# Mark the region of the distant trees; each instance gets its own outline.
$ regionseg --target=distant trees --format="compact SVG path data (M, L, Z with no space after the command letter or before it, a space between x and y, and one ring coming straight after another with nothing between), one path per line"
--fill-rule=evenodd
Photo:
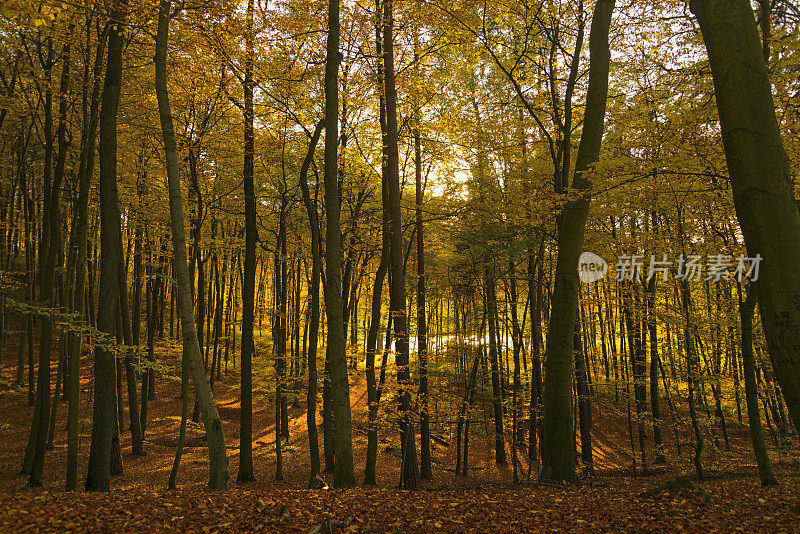
M33 412L22 468L31 485L45 485L48 448L60 446L66 414L66 489L77 489L82 408L89 402L92 434L85 488L106 492L126 456L133 463L158 433L178 435L169 486L176 487L192 397L209 446L209 486L227 487L228 467L223 428L212 390L239 395L238 483L252 482L272 457L253 453L275 422L275 478L304 467L312 488L320 487L322 472L332 472L335 486L354 485L360 432L365 434L364 484L379 483L385 453L399 449L400 487L418 488L448 461L460 477L479 467L475 440L487 440L492 464L512 463L513 479L571 480L600 466L591 434L607 420L596 417L597 399L614 403L628 427L617 445L635 472L673 460L703 476L710 457L731 446L730 419L749 425L762 483L776 482L768 453L795 435L800 411L797 309L800 215L792 187L799 125L794 80L799 22L781 3L761 2L756 16L744 0L695 0L690 4L701 31L673 13L677 5L617 6L613 0L473 3L327 2L327 20L315 5L297 1L214 3L199 11L161 0L157 11L117 0L105 10L82 4L13 2L0 13L0 303L0 353L15 364L13 380ZM584 251L596 252L610 264L605 279L582 285L575 266ZM308 457L294 454L296 416L308 427ZM611 42L636 42L636 53L609 59ZM181 425L166 426L163 409L181 413ZM628 275L619 258L637 259L639 270ZM365 399L350 396L366 377ZM680 31L681 50L668 38ZM166 392L154 407L154 390Z

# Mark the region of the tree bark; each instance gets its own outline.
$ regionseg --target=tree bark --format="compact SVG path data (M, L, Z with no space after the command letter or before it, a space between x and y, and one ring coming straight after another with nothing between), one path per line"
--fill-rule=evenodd
M388 271L390 258L389 227L388 211L383 209L381 235L382 240L380 262L375 275L371 304L371 312L369 328L366 338L366 378L368 402L368 434L367 453L364 477L364 485L376 485L375 473L377 460L378 438L377 419L379 403L379 393L375 378L375 356L377 352L381 314L383 285ZM375 0L375 22L377 82L379 109L379 122L381 130L382 149L381 168L381 197L384 204L388 194L387 175L386 169L388 156L386 140L387 134L384 77L382 34L382 14L380 0ZM388 327L385 336L389 336Z
M246 16L247 24L245 42L244 117L244 166L243 170L245 205L245 252L243 269L242 288L241 380L240 389L241 406L240 419L239 470L236 481L242 483L254 481L252 454L252 358L255 350L253 336L255 293L256 243L258 239L258 231L256 219L256 202L254 188L254 156L253 69L254 50L253 19L253 0L248 0Z
M121 253L119 214L117 200L117 115L120 95L122 72L122 59L124 43L122 23L126 17L127 1L121 0L110 16L112 22L108 30L108 55L100 118L99 141L100 193L100 267L97 330L106 336L104 340L95 344L94 365L94 378L95 382L92 435L89 457L89 464L85 487L87 491L109 491L112 459L112 440L117 417L115 412L117 401L115 383L116 364L115 355L108 346L112 341L115 330L119 291L118 290L119 260Z
M432 479L430 444L430 432L428 398L428 337L426 317L426 289L425 256L422 211L423 195L421 150L419 120L420 109L416 109L417 120L413 132L416 200L416 219L415 224L416 232L417 268L418 279L417 284L417 300L416 304L417 320L417 349L419 364L419 382L420 438L420 475L422 479Z
M319 218L316 206L312 201L307 178L308 172L314 157L314 152L325 124L323 119L317 124L310 140L308 150L300 169L300 182L303 200L308 214L311 238L312 271L309 289L310 301L310 313L308 331L308 343L307 354L308 364L307 413L307 424L309 440L309 448L311 468L310 486L320 472L319 441L316 419L318 379L317 366L317 352L320 315L320 306L319 295L321 271L320 236Z
M488 254L484 256L484 284L485 300L489 334L489 356L491 371L492 400L495 426L495 458L496 464L503 465L507 463L505 448L503 413L501 394L501 387L497 335L497 311L496 286L491 259Z
M334 483L336 487L355 485L351 428L351 416L343 315L341 267L342 261L342 245L340 215L340 200L337 170L338 158L338 71L341 58L339 50L340 26L339 0L329 0L327 50L324 85L326 121L324 171L326 218L326 287L327 345L335 426L334 437L334 452L335 456Z
M188 347L187 355L188 363L195 388L196 397L200 404L209 450L209 486L213 489L226 489L228 480L228 461L222 424L207 379L192 317L191 284L188 274L179 167L177 150L167 87L167 75L166 66L171 0L162 0L159 7L158 31L156 39L155 67L156 79L155 83L167 165L174 260L173 266L177 285L184 347Z
M94 166L94 144L99 116L99 101L102 79L102 66L107 36L104 32L99 38L92 74L93 82L90 98L84 89L83 111L84 123L82 134L78 174L79 190L76 204L77 212L74 219L75 273L74 295L71 304L73 312L83 318L85 305L89 192ZM82 335L70 331L68 339L68 375L67 388L69 400L67 423L68 437L67 469L65 491L73 491L77 489L79 440L80 394L80 361ZM91 23L87 20L87 52L91 41ZM88 88L89 61L86 61L85 74L86 84Z
M417 489L420 482L420 473L417 459L415 433L411 411L408 328L405 295L405 276L402 235L401 198L399 168L397 102L394 62L394 39L393 0L384 0L383 11L383 23L384 69L387 127L386 143L387 149L387 176L388 194L384 202L384 209L389 212L390 222L390 312L392 316L395 342L401 436L401 477L400 488L405 489Z
M776 117L768 71L750 3L745 0L691 0L690 7L698 21L709 56L727 164L730 176L735 208L749 256L762 258L756 290L758 294L758 304L771 359L795 428L800 428L800 314L800 278L796 275L800 269L800 217L793 191L788 160L782 142Z
M742 359L744 371L746 402L750 435L762 485L767 486L773 486L778 485L764 441L759 410L755 366L753 351L753 314L756 303L756 291L751 287L744 302L740 302L740 311L742 354Z
M574 328L579 284L577 266L583 243L583 238L591 197L591 179L586 175L590 167L599 157L604 127L610 59L608 39L614 0L598 0L595 6L589 38L590 58L588 86L583 128L576 161L572 187L581 194L577 199L567 202L562 213L559 228L558 252L547 340L543 399L544 427L541 446L543 467L540 476L541 480L575 480L575 449L572 419L572 369Z

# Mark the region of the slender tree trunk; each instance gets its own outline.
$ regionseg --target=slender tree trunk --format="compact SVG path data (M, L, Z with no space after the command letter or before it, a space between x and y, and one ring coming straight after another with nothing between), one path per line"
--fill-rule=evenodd
M366 378L368 401L368 433L367 454L364 478L364 485L376 485L375 473L377 460L378 438L377 419L379 404L379 393L375 378L375 356L377 352L381 313L383 284L389 268L390 257L389 226L390 221L388 211L384 209L382 213L382 223L381 234L382 240L380 262L376 272L372 295L370 324L366 339ZM375 0L375 21L377 81L379 108L379 122L381 130L382 147L381 172L382 201L384 206L388 195L387 172L388 157L386 111L384 92L385 91L382 36L382 13L380 0ZM385 336L389 336L388 324Z
M189 393L190 371L190 363L188 355L189 346L185 343L183 346L181 364L181 417L179 435L175 458L174 459L168 482L168 489L175 489L176 485L178 471L185 442L186 429L188 418Z
M420 439L420 475L422 479L432 479L431 462L429 413L428 398L428 335L426 317L426 289L425 256L422 211L423 198L421 149L419 125L419 116L420 110L417 110L417 118L413 134L414 140L415 185L416 189L416 239L418 280L417 281L417 350L419 362L419 395L420 425L421 432Z
M581 339L581 321L576 319L573 346L575 347L574 364L574 370L577 394L581 448L581 457L585 474L590 477L594 476L592 440L591 439L592 421L590 392L587 379L587 374Z
M405 489L416 489L421 481L417 458L415 432L411 413L409 354L407 315L405 297L405 274L403 256L401 200L399 168L397 102L394 63L394 37L393 0L384 0L383 7L384 33L383 37L384 55L384 69L387 129L386 141L387 149L387 176L388 194L384 202L384 209L390 213L390 313L393 317L396 357L401 435L401 477L400 488Z
M327 345L335 426L334 439L335 464L334 471L334 486L350 486L355 484L351 428L351 416L343 315L341 270L342 254L339 186L337 176L338 154L338 73L340 60L339 43L340 24L339 19L339 0L329 0L327 50L324 86L326 119L324 176L326 215L326 287Z
M244 119L244 167L243 171L245 204L245 246L244 269L242 281L242 309L241 374L240 395L241 401L240 424L239 467L237 482L242 483L254 481L252 454L252 359L255 350L253 337L256 254L256 245L258 238L258 231L256 217L256 201L254 189L254 151L253 76L254 44L253 13L254 9L253 0L248 0L246 16L247 24L245 40Z
M307 412L307 424L309 440L309 450L311 466L311 472L309 484L311 486L320 472L319 443L318 432L316 420L318 379L317 366L317 353L320 316L320 304L319 295L321 266L319 218L316 205L312 202L307 177L309 169L314 158L314 152L325 124L324 120L318 123L309 142L309 147L300 170L300 182L303 199L308 215L311 235L312 273L309 289L310 301L310 311L308 331L308 346L307 353L308 365Z
M226 489L228 480L228 461L222 424L218 414L206 375L192 317L191 284L188 274L180 179L177 151L167 88L167 75L166 71L168 31L171 1L162 0L159 9L158 31L156 41L155 67L156 77L155 84L167 165L174 260L174 272L178 287L178 295L182 326L184 347L188 346L187 356L197 398L200 404L209 450L209 486L213 489Z
M84 88L83 106L84 124L82 133L78 175L79 189L76 205L77 211L73 224L74 230L75 281L73 300L70 304L74 313L84 318L87 253L88 215L89 192L94 165L94 144L99 116L99 101L102 79L102 68L106 39L106 33L99 37L92 74L93 84L90 98ZM69 400L68 415L68 439L67 470L65 491L73 491L77 490L79 440L80 380L81 334L70 331L68 341L68 365L69 369L67 387ZM87 20L87 60L92 29L91 20ZM84 72L88 87L89 62L87 61Z
M491 259L487 254L484 258L484 286L489 334L489 357L491 368L491 378L492 398L495 428L495 461L499 466L507 463L505 447L503 412L502 406L499 361L497 339L497 315L496 286Z
M143 439L137 390L136 374L134 367L133 355L130 349L126 349L124 359L125 376L128 395L128 404L133 456L144 456ZM119 261L118 289L119 293L119 307L121 315L121 328L124 342L127 347L134 347L138 345L132 334L130 313L127 291L127 269L120 253L118 257ZM119 240L121 246L121 230L118 228ZM123 419L119 418L119 424L123 425Z
M658 382L658 375L660 358L658 348L658 331L655 311L656 293L656 280L655 276L648 281L647 292L647 324L649 332L650 352L650 385L651 407L653 422L653 433L656 452L654 462L657 465L663 465L667 462L664 456L664 445L662 436L661 423L660 398Z
M608 85L610 58L608 39L614 0L597 0L592 20L589 40L590 54L589 76L583 128L576 161L572 187L581 194L577 199L567 202L562 213L559 228L558 254L547 340L543 402L544 428L542 443L543 468L540 477L544 480L573 480L575 476L574 434L571 414L573 339L579 285L577 267L583 244L583 237L591 196L591 181L586 172L591 164L598 161L603 134Z
M148 292L148 296L147 337L147 361L151 364L155 361L154 352L155 337L157 326L159 312L158 301L161 291L162 280L161 273L161 266L159 265L155 278L150 282L151 288ZM146 428L148 409L148 403L150 392L150 376L154 369L148 369L142 376L141 411L140 413L142 434L143 438Z
M684 317L684 346L686 361L686 369L688 390L687 397L692 428L695 440L693 461L698 479L703 480L704 476L702 462L703 438L696 411L696 385L698 380L696 346L693 337L691 311L691 297L688 284L685 279L680 281L681 298Z
M756 301L756 291L751 287L744 302L740 302L740 311L742 354L745 384L746 402L750 435L762 485L767 486L773 486L778 485L764 441L759 410L755 366L753 351L753 330L752 319Z

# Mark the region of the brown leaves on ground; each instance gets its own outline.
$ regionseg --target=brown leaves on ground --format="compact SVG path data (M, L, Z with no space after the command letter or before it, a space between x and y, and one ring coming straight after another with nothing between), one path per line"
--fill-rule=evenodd
M498 532L800 532L800 515L791 509L797 505L800 486L792 480L777 488L763 488L750 477L711 481L701 484L713 496L708 502L688 492L660 493L650 496L638 495L653 484L653 479L608 478L606 487L580 485L563 487L541 486L487 486L470 490L436 490L413 492L367 488L336 490L280 490L264 491L235 487L226 492L212 492L198 486L172 491L134 489L102 494L80 494L27 490L0 496L0 506L5 512L0 520L0 530L12 532L146 532L167 531L204 533L217 532Z

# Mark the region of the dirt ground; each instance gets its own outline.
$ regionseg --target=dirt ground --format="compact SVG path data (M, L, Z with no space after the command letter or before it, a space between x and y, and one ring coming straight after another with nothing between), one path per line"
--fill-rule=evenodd
M12 335L6 348L0 392L0 506L5 511L0 522L0 530L119 532L160 531L278 531L309 532L322 525L325 531L378 532L390 531L511 532L519 531L764 532L800 532L800 459L795 448L772 450L781 487L760 488L746 427L733 424L730 430L731 451L715 450L709 435L704 462L708 479L699 484L712 495L709 501L687 490L642 497L641 493L679 474L692 476L687 445L679 457L675 443L683 440L665 419L668 465L649 470L649 476L633 476L625 403L615 404L612 395L599 394L595 403L593 441L596 477L582 479L578 485L554 486L536 484L536 466L528 468L526 448L518 449L521 484L512 485L512 467L495 465L491 426L482 420L473 423L470 439L470 469L467 477L454 477L454 441L447 411L452 399L432 398L438 423L432 429L441 440L433 442L433 479L424 482L421 492L398 492L400 462L398 433L390 428L381 431L377 467L377 488L306 490L309 474L305 397L301 388L289 394L290 438L283 446L283 480L275 480L274 408L270 386L271 361L265 346L257 349L253 423L255 483L238 487L239 402L238 375L232 367L215 385L214 393L224 427L230 465L230 490L212 493L205 488L208 474L207 450L201 426L190 424L176 491L165 490L177 443L180 407L176 346L158 344L160 359L173 378L158 376L155 400L150 402L144 457L132 457L129 431L122 434L124 474L113 479L111 494L63 493L66 459L66 402L59 402L54 448L46 453L43 488L27 488L27 477L19 474L32 413L25 388L12 387L16 369L16 336ZM366 453L366 390L363 367L351 373L351 397L356 478L361 482ZM85 476L90 437L91 354L85 353L82 361L80 478ZM322 475L330 485L333 476Z

